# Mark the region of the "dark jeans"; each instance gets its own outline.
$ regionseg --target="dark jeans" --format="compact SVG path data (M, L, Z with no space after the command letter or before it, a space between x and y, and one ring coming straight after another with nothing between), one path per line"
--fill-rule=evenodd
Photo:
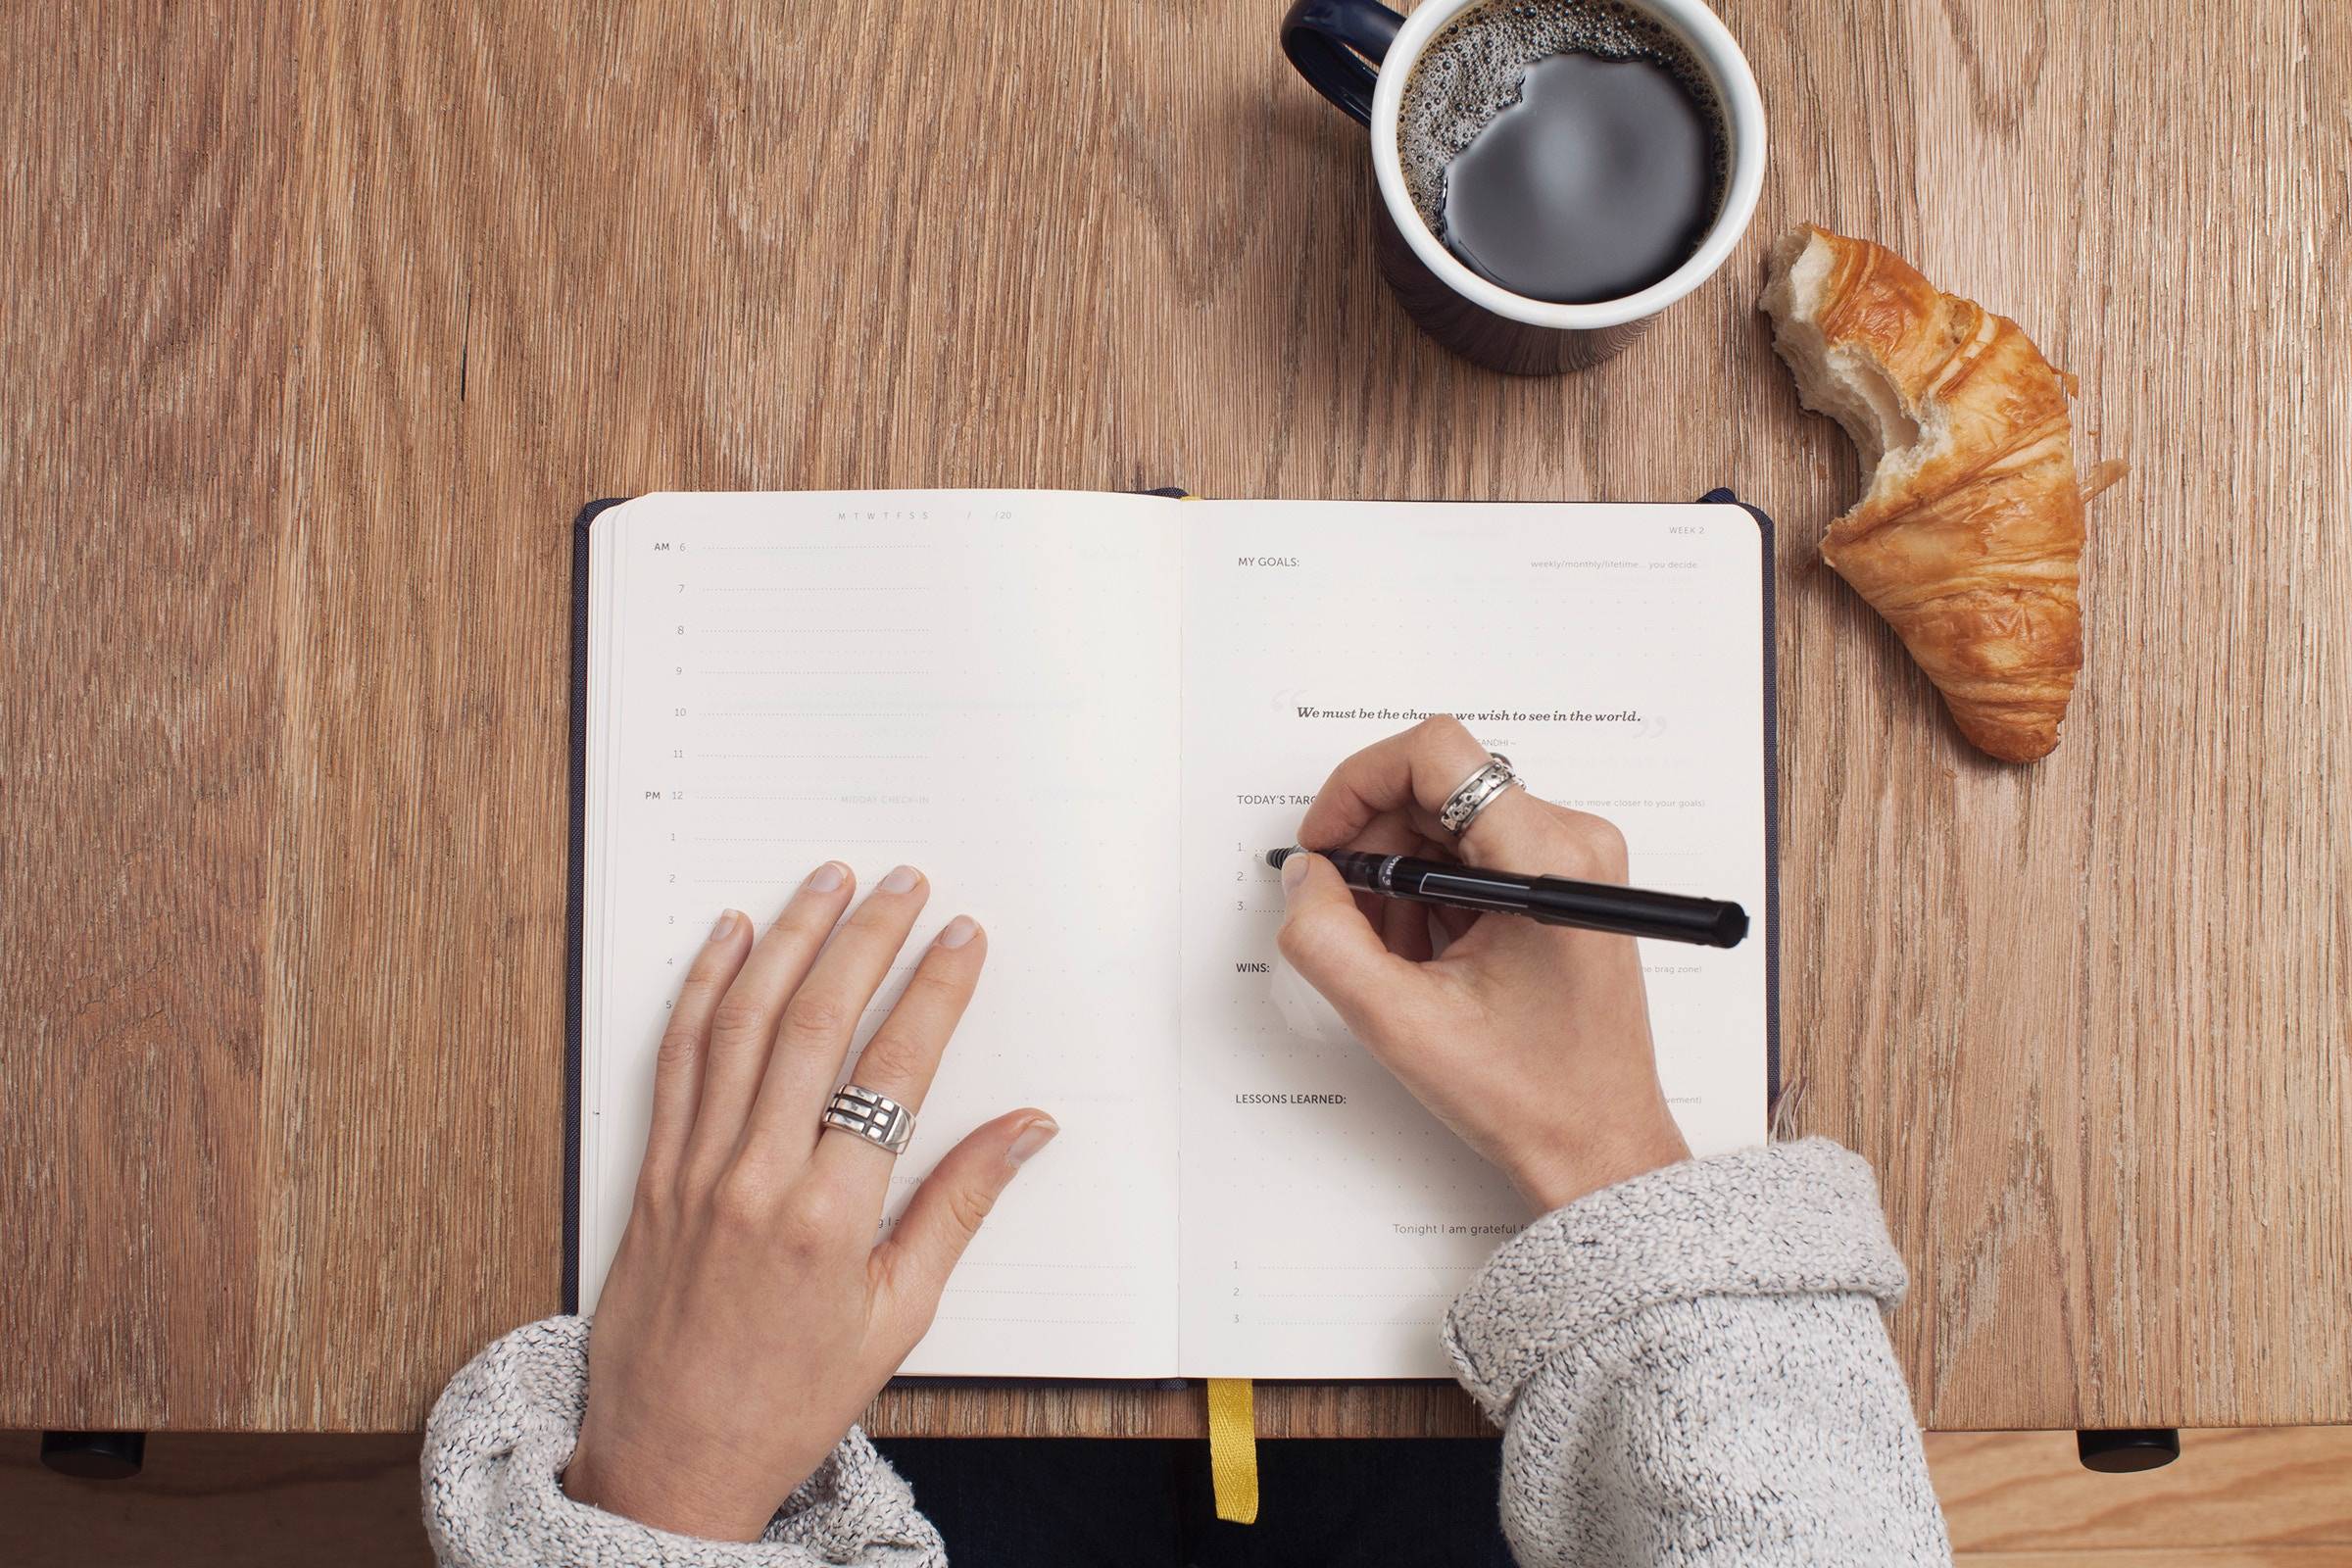
M944 1536L954 1568L1112 1565L1121 1568L1265 1568L1319 1564L1510 1568L1497 1521L1499 1442L1479 1440L1261 1441L1258 1445L1261 1500L1257 1522L1245 1527L1216 1521L1203 1440L881 1440L877 1446L913 1487L918 1503Z

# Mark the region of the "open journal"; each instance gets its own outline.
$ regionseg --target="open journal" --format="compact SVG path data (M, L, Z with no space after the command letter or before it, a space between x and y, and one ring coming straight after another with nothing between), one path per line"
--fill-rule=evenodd
M990 961L894 1177L891 1216L943 1152L979 1121L1026 1102L1051 1110L1063 1131L1012 1186L959 1267L909 1374L1078 1377L1445 1377L1438 1324L1452 1294L1531 1213L1510 1188L1352 1045L1294 1035L1271 999L1282 897L1261 852L1290 841L1314 791L1344 756L1429 713L1453 712L1545 798L1611 817L1628 835L1636 883L1741 902L1759 930L1736 950L1642 946L1663 1085L1694 1152L1716 1152L1764 1139L1772 1049L1769 541L1761 517L1739 506L1222 502L1083 492L654 494L602 509L583 524L579 587L575 1186L569 1254L579 1309L590 1311L631 1205L658 1041L681 973L722 906L766 920L816 863L842 858L867 887L900 861L922 867L935 889L907 956L959 911L989 928ZM866 1016L878 1023L910 960Z

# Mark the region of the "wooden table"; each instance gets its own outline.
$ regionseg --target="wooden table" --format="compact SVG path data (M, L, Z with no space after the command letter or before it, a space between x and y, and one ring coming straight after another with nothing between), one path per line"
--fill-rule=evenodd
M6 534L0 796L0 1426L403 1429L478 1344L558 1304L567 525L584 498L668 487L1182 484L1215 495L1683 499L1727 481L1781 518L1786 1023L1803 1128L1848 1141L1877 1164L1915 1287L1891 1327L1926 1421L1944 1428L2352 1421L2348 932L2352 932L2352 23L2344 6L2278 0L2181 10L2158 0L1723 0L1760 78L1777 139L1756 227L1726 272L1617 362L1579 378L1511 381L1447 359L1406 325L1370 265L1363 141L1278 59L1274 0L1177 7L1051 1L962 13L859 0L559 7L215 4L20 7L0 69ZM2057 755L2027 770L1977 759L1877 617L1816 562L1814 537L1856 487L1844 438L1798 409L1753 308L1769 235L1803 218L1877 237L2023 323L2082 381L2082 453L2132 465L2092 514L2086 672ZM884 1430L1197 1432L1192 1395L893 1395L875 1415ZM1269 1391L1265 1432L1472 1430L1458 1396L1429 1389Z

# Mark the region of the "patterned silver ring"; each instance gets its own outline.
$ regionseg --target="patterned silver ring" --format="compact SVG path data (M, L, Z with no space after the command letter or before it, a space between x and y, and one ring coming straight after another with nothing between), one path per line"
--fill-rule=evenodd
M896 1156L903 1153L911 1142L915 1126L915 1113L894 1100L850 1083L833 1094L819 1119L823 1125L858 1136Z
M1508 789L1521 783L1506 758L1497 753L1489 753L1490 760L1471 775L1446 800L1439 812L1440 823L1446 831L1458 835L1464 832L1484 809Z

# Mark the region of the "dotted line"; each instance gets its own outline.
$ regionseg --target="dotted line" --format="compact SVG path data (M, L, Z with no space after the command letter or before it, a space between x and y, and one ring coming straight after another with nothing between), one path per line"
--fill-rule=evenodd
M705 547L710 553L815 551L903 550L925 548L913 544L796 544L781 545Z
M1116 1264L1045 1263L966 1259L958 1262L957 1268L990 1267L1049 1269L1111 1270L1131 1271L1136 1265Z
M928 840L870 838L859 839L765 837L761 836L715 836L702 835L696 838L696 842L756 843L842 843L871 845L906 844L928 844Z
M1133 1320L1129 1318L1105 1319L1048 1319L1031 1317L952 1315L942 1314L936 1320L952 1322L1019 1323L1025 1324L1131 1326Z
M1325 1272L1348 1271L1393 1271L1410 1269L1473 1269L1477 1264L1435 1264L1386 1265L1270 1265L1247 1264L1242 1266L1253 1269L1277 1271L1304 1271Z
M928 754L771 754L706 753L697 755L710 759L790 760L928 760Z
M1441 1321L1437 1318L1375 1320L1349 1319L1296 1319L1261 1318L1250 1320L1256 1324L1288 1326L1386 1326L1433 1325Z
M1442 1296L1442 1291L1259 1291L1257 1299L1278 1302L1304 1300L1312 1302L1370 1302L1374 1300L1426 1300L1434 1296Z
M972 1288L951 1285L949 1293L958 1295L980 1294L999 1295L1054 1295L1077 1298L1130 1298L1133 1293L1124 1291L1104 1292L1071 1292L1003 1288Z
M701 592L718 594L811 593L880 592L920 591L932 586L921 584L871 586L852 585L806 587L710 587L697 589Z
M932 710L708 710L695 715L702 717L732 716L858 717L923 718L932 716ZM887 675L897 674L927 675L931 671L815 671L779 670L766 673L794 675L827 674Z
M686 630L712 637L858 637L865 632L929 632L929 625L693 625Z

